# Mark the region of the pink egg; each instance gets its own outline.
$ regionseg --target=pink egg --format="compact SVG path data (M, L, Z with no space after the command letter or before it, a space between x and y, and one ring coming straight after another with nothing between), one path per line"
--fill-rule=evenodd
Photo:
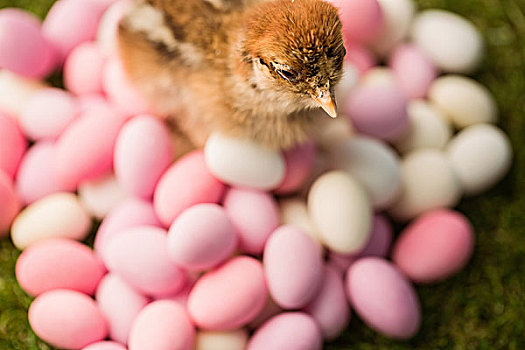
M99 21L106 7L92 0L59 0L52 6L45 19L42 26L43 36L54 45L57 51L60 64L62 64L69 53L77 46L84 42L94 40Z
M86 295L76 291L61 289L57 289L40 295L34 300L29 309L29 322L33 330L41 339L55 347L67 349L80 349L90 344L104 339L107 334L107 324L102 314L93 299Z
M339 9L340 18L343 24L343 34L346 42L352 42L356 41L362 43L370 43L379 34L383 24L383 16L380 5L377 0L330 0L328 1Z
M351 94L346 105L345 113L348 115L356 130L363 134L373 136L388 141L397 139L403 135L408 129L409 125L409 121L407 113L407 100L400 88L394 85L362 85L354 90ZM376 102L381 100L381 103Z
M392 259L402 272L415 282L422 283L431 283L447 278L462 269L468 262L473 252L474 244L474 236L473 229L467 218L458 212L450 210L443 209L429 212L419 217L403 231L394 245Z
M103 89L102 84L102 77L106 59L97 44L92 42L86 42L74 48L67 58L64 67L64 84L67 89L76 95L87 94L95 94L102 93Z
M344 285L342 276L333 268L329 266L324 266L324 280L321 289L315 299L303 310L314 318L319 326L325 340L332 340L339 336L347 326L350 320L350 309L346 298Z
M0 169L0 238L4 236L8 233L10 226L14 219L21 209L21 204L17 194L14 189L12 181L3 170Z
M390 58L390 66L396 77L401 88L408 98L413 99L422 98L426 96L430 86L437 76L438 72L432 61L420 50L415 46L409 44L405 44L397 47Z
M163 300L151 303L142 310L137 317L131 329L129 340L129 350L193 350L195 339L195 330L188 317L186 312L182 306L172 301Z
M32 78L42 78L49 74L55 67L56 62L54 49L50 43L42 36L39 20L28 12L19 9L9 8L0 11L0 68L7 69L19 75Z
M9 116L0 111L0 170L4 171L9 177L14 178L17 169L27 147L27 142L22 133L15 120Z
M218 203L222 197L225 187L225 185L215 178L209 171L206 165L202 149L190 153L177 160L163 175L159 181L154 194L154 204L155 210L159 218L164 225L170 226L175 218L184 210L196 204L203 203Z
M81 181L88 180L92 180L107 175L111 171L113 163L113 153L114 147L121 125L121 121L109 110L92 110L85 113L73 122L64 132L58 140L56 145L55 166L55 171L60 184L67 187L77 186Z
M103 265L98 261L90 248L82 243L67 239L48 239L37 243L25 249L18 259L16 266L16 275L18 283L28 294L35 296L54 289L69 289L92 295L105 272Z
M114 159L115 174L119 183L128 191L138 197L145 198L151 198L153 194L158 181L166 169L172 163L174 156L171 135L166 125L159 119L153 116L145 115L134 118L125 124L120 132L115 146Z
M249 342L246 350L322 350L322 335L319 327L311 316L301 312L288 312L273 317L257 330Z
M149 300L140 294L115 274L111 273L105 276L100 283L96 292L96 300L101 311L108 323L109 329L109 338L123 344L127 343L129 334L133 323L141 310L148 304Z
M286 309L294 309L304 307L315 297L321 286L323 278L323 263L320 246L312 238L297 227L288 225L282 226L272 233L265 246L263 261L266 279L271 296L278 305Z
M272 232L278 227L280 222L278 205L273 197L268 193L256 190L237 188L230 188L226 193L223 203L225 209L236 229L239 236L239 248L244 252L251 254L258 254L262 253L265 243Z
M218 268L203 275L196 283L189 296L187 308L191 318L197 327L208 330L232 330L240 328L253 320L263 308L268 296L261 263L253 258L242 256L232 259Z
M172 295L183 288L186 282L186 274L172 262L169 256L167 246L167 235L165 230L151 226L140 226L127 229L116 235L109 241L105 251L107 268L140 292L146 295L159 297Z
M97 255L106 263L107 260L105 249L110 239L121 231L131 227L142 226L149 226L162 227L162 225L155 214L152 203L140 199L132 198L127 200L115 208L105 217L100 226L95 237L94 248Z
M127 350L127 348L121 344L116 342L110 341L100 341L102 342L97 342L89 345L89 346L83 348L82 350Z
M309 142L284 152L284 157L286 165L286 172L283 180L277 189L275 189L275 193L280 194L289 194L298 191L310 176L314 168L316 155L316 145L312 142Z
M73 96L69 93L63 90L56 88L45 88L34 93L24 106L19 117L20 125L25 135L33 140L40 140L45 139L52 140L57 139L66 128L76 117L78 113L78 106Z
M366 73L368 70L377 65L377 60L373 53L364 46L359 44L351 43L346 43L345 47L347 52L345 57L347 61L354 65L359 71L362 74Z
M375 330L389 337L402 339L409 338L415 335L419 329L421 321L421 314L419 301L416 292L403 274L399 272L393 264L381 258L375 257L361 258L351 266L347 273L346 290L352 306L361 319L369 326Z
M98 45L106 56L117 54L118 50L117 38L119 25L120 21L127 12L131 4L131 0L118 0L107 9L101 19L97 33L97 43Z
M168 235L168 248L171 259L179 266L188 270L197 271L206 270L216 266L231 256L237 245L237 239L236 230L223 208L216 204L204 203L206 204L198 204L187 209L178 216L170 227Z

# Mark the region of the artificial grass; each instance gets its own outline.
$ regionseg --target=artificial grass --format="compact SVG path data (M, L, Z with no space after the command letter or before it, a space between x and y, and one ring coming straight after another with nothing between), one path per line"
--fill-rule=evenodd
M464 199L458 209L466 214L474 225L477 239L474 256L465 270L447 281L429 286L417 286L423 309L423 322L421 330L416 337L408 341L398 341L387 339L370 330L354 316L349 328L339 339L324 348L329 350L362 349L525 349L525 147L524 143L525 123L525 0L416 0L422 9L434 7L451 10L472 20L482 32L487 42L487 57L482 68L475 76L493 92L500 107L501 117L499 125L510 137L515 153L515 160L512 170L505 180L490 192L474 198ZM14 275L14 266L18 253L7 239L0 242L0 350L19 350L52 349L39 340L29 328L27 320L27 308L32 300L17 286ZM0 8L10 6L25 7L41 17L46 13L53 0L0 0Z

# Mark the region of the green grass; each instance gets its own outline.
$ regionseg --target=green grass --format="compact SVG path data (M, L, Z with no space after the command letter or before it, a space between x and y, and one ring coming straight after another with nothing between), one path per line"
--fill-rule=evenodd
M499 124L510 136L515 152L515 162L510 173L502 183L488 193L478 197L464 200L459 207L472 221L476 231L477 242L473 258L465 270L445 282L429 286L418 286L424 317L421 331L414 339L404 342L389 340L370 330L354 317L349 328L340 339L326 346L329 350L363 349L525 349L525 147L524 143L525 123L525 0L417 0L421 8L435 7L452 10L472 20L482 32L487 42L487 57L481 70L476 74L476 78L488 87L494 94L501 110L501 120ZM51 349L36 338L28 326L26 312L31 300L16 284L14 276L14 265L18 253L7 240L0 242L0 350L16 350ZM26 8L43 17L53 0L0 0L0 7L15 6Z

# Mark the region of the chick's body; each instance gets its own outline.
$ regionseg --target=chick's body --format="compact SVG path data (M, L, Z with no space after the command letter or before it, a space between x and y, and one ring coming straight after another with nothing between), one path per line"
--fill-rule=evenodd
M321 0L138 0L122 21L119 30L119 46L121 59L130 78L157 113L168 116L175 126L196 147L202 146L213 131L219 131L232 136L249 138L271 148L288 148L304 140L318 116L314 116L321 106L335 115L333 88L340 78L345 51L342 43L341 26L335 7Z

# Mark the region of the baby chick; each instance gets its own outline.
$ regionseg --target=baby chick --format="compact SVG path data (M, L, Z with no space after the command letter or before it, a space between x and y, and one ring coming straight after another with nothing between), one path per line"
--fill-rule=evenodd
M304 141L318 118L319 107L335 119L336 115L334 88L340 79L345 52L341 31L341 25L336 8L324 0L137 0L122 21L119 28L119 48L124 67L132 81L159 114L168 116L173 125L197 147L203 146L208 136L215 131L238 137L251 139L269 148L286 149Z

